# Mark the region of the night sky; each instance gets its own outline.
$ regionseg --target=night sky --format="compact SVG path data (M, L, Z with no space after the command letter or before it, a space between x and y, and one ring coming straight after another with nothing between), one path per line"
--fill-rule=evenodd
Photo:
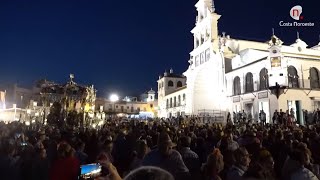
M8 0L0 0L0 84L12 83L17 82L24 86L32 84L36 80L44 78L58 82L65 82L71 73L75 74L75 80L82 84L94 84L99 91L99 95L107 97L111 92L117 92L121 95L135 95L151 88L157 88L156 81L159 75L172 67L176 73L182 73L188 66L189 53L193 46L193 38L190 32L195 23L196 10L194 6L197 0L75 0L26 0L22 1ZM296 38L296 32L300 31L300 38L312 46L319 42L320 26L319 0L306 0L302 1L292 0L216 0L216 10L221 16L219 27L220 33L223 31L235 38L263 41L269 40L271 35L271 29L275 28L276 35L287 44L293 43ZM317 27L279 27L279 21L293 21L289 15L289 10L294 6L300 4L303 8L304 22L315 22Z

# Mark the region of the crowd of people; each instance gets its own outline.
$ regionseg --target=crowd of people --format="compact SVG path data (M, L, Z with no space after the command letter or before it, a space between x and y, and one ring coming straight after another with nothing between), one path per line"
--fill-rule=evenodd
M295 112L292 107L289 111L287 109L285 113L281 108L280 111L276 110L275 111L272 116L272 123L275 124L282 124L291 125L295 123L300 124L300 123L301 122L297 121L296 112ZM302 110L302 118L306 125L315 124L319 123L320 121L320 110L319 108L313 112L309 112L306 110ZM242 122L243 123L250 122L254 120L250 112L246 112L244 110L237 112L233 112L233 123L238 123ZM266 124L267 122L267 118L266 114L264 110L260 110L260 111L257 118L256 119L259 123ZM228 117L230 118L226 119L231 122L231 115L229 112Z
M0 166L1 172L0 179L20 180L24 179L29 180L73 180L78 179L81 164L98 163L103 166L101 175L95 179L104 179L119 180L123 179L170 180L193 180L240 180L316 180L320 178L319 166L320 162L320 126L316 124L308 126L298 126L294 124L282 123L269 124L257 123L230 123L225 125L213 123L207 124L201 124L191 121L184 120L177 124L166 120L162 121L158 120L144 121L133 120L129 121L120 121L116 119L109 119L100 129L87 129L66 127L60 128L48 126L31 127L19 122L15 122L7 124L0 122Z

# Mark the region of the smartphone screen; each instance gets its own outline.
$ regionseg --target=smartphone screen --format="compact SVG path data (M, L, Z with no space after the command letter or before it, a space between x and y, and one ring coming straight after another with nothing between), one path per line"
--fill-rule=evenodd
M101 173L101 165L97 163L93 164L89 164L83 165L79 168L81 168L81 176L92 176L90 175L94 176L100 173Z

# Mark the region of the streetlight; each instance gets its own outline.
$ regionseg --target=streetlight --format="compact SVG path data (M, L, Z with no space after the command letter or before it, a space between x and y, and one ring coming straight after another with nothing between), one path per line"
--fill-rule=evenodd
M27 109L27 111L26 111L29 118L29 121L31 121L31 109Z
M116 103L119 99L119 96L116 94L111 94L110 96L110 100L113 104L114 108L113 108L116 114L115 105L115 101Z
M119 96L115 94L112 94L110 97L110 101L113 102L115 102L119 100Z

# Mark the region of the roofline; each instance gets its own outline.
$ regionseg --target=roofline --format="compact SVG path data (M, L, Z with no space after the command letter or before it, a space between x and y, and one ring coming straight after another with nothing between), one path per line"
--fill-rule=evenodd
M226 74L230 73L237 70L244 68L251 65L264 60L267 60L268 56L263 58L262 58L252 62L240 67L233 69L227 73Z
M181 87L176 89L172 92L167 94L166 96L167 96L174 93L187 88L187 85L185 85Z

